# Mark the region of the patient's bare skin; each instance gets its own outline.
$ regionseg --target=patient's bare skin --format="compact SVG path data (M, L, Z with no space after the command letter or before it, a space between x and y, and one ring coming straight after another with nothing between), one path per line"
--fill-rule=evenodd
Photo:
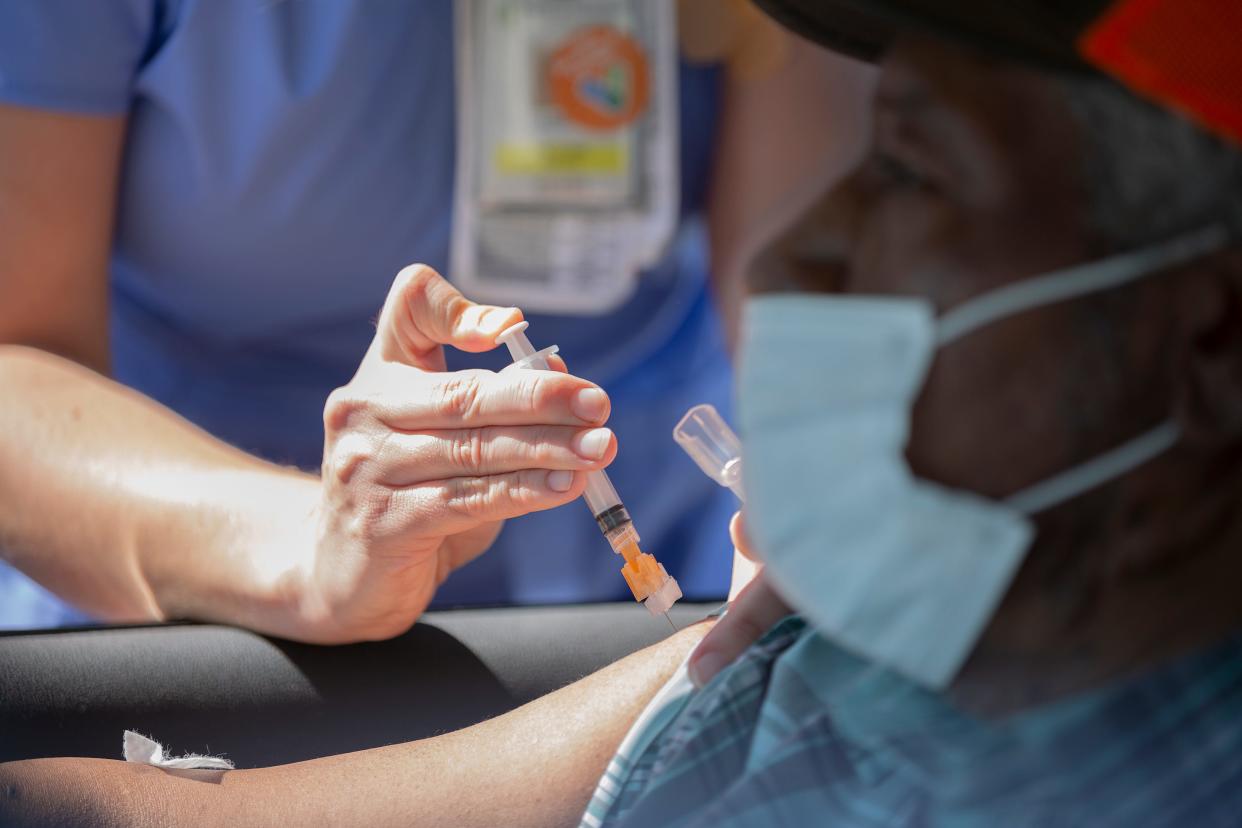
M700 622L589 677L502 716L465 729L429 739L277 767L212 773L208 779L194 780L148 766L98 759L48 759L0 764L0 825L10 828L29 825L136 826L368 826L539 827L577 824L592 790L632 721L711 625Z

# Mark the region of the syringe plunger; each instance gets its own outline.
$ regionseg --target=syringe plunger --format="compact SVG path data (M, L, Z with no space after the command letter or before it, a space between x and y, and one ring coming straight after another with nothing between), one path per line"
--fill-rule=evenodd
M555 345L536 351L525 333L530 323L522 321L508 328L496 337L497 342L505 345L508 349L513 360L513 366L520 368L531 368L545 370L551 369L547 357L557 353L559 348Z

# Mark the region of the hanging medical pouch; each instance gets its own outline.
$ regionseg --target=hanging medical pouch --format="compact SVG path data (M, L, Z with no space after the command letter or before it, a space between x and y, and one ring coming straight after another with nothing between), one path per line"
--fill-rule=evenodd
M518 305L529 311L588 315L609 312L633 294L640 270L657 262L675 230L678 198L675 5L667 0L456 0L456 55L458 148L451 272L452 279L472 300Z

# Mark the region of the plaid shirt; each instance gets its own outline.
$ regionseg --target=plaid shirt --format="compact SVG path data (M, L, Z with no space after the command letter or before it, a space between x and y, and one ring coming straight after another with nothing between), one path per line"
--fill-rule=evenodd
M584 828L676 826L875 826L906 825L999 826L1242 826L1242 635L1170 666L1055 704L988 723L961 713L938 696L832 646L795 616L785 619L700 692L695 692L683 667L649 705L626 738L598 786L581 823Z

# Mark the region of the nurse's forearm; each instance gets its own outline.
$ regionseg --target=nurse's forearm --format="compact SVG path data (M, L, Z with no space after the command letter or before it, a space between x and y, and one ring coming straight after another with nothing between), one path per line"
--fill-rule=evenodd
M211 774L211 781L191 781L149 767L95 759L51 759L0 765L0 823L7 825L79 824L97 826L167 825L340 826L541 826L575 825L592 790L632 721L708 628L700 623L583 680L500 717L463 730L430 739L278 767Z
M160 405L88 369L45 352L17 346L0 346L0 553L40 583L89 612L111 620L155 620L188 617L227 621L279 633L288 628L297 556L313 544L309 517L318 496L317 479L257 460L218 441Z

